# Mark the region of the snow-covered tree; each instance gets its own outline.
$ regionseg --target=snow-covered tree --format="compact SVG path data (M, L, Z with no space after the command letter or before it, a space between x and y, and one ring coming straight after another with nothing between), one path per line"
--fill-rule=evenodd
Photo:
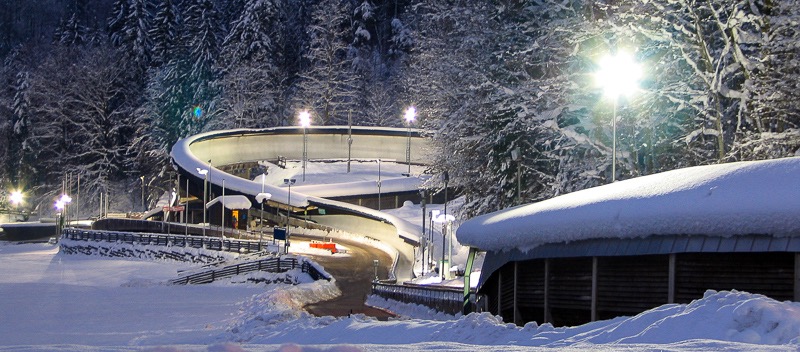
M158 2L153 20L153 24L148 34L152 41L152 65L156 67L160 67L171 60L178 49L180 34L180 12L173 0L164 0Z
M220 83L222 90L220 105L220 118L214 120L210 128L253 127L269 127L279 125L281 121L280 114L283 107L281 103L281 85L286 79L276 63L281 62L282 49L278 45L283 42L280 37L279 8L280 3L273 0L249 0L245 6L240 17L233 22L231 29L223 44L223 51L222 55L226 69Z
M31 76L31 134L36 140L36 144L32 149L35 153L38 182L59 184L66 169L80 175L88 194L101 191L102 183L125 178L124 168L132 129L130 115L131 110L125 89L131 89L125 83L130 79L119 53L107 47L90 47L78 51L72 50L73 59L77 64L62 65L58 54L51 57ZM51 196L60 191L54 187L48 190ZM43 202L50 202L47 197Z
M13 185L18 185L27 184L26 176L30 174L33 161L32 157L32 152L29 139L30 135L30 73L26 71L19 71L16 76L16 81L13 88L14 94L12 105L12 112L9 125L10 135L8 152L9 156L8 161L8 170L10 179Z
M54 43L63 46L80 46L89 44L93 41L91 29L79 21L77 14L73 13L69 19L62 23L56 30L54 37Z
M752 119L754 128L740 135L730 153L732 159L743 160L782 157L789 155L797 155L800 150L800 102L795 98L799 89L798 84L800 72L800 45L800 31L797 24L800 19L800 2L793 0L763 3L762 11L770 15L763 25L765 43L763 47L764 53L762 61L764 68L755 74L752 80Z
M148 0L119 0L115 3L115 7L109 22L109 35L113 44L124 54L131 65L143 74L150 64L151 58L152 42L150 36L152 17L150 10L150 4Z
M352 106L354 100L355 90L354 86L355 78L352 69L352 61L348 55L351 39L349 35L350 14L347 2L339 0L322 0L313 7L311 22L308 29L311 38L305 50L304 58L308 64L307 69L300 74L301 78L298 84L299 93L296 98L295 109L312 109L320 125L340 124L346 124L348 111Z

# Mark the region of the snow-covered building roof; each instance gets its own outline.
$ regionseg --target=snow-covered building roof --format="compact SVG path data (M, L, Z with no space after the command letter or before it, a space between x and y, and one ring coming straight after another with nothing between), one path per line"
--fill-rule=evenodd
M228 209L248 209L252 207L252 203L250 201L246 196L240 195L228 195L224 196L217 197L210 201L206 204L206 208L210 208L216 204L216 203L220 202Z
M460 243L489 251L515 251L525 252L544 244L561 243L603 238L612 239L639 238L655 235L696 235L729 237L739 235L752 235L789 236L800 234L800 157L761 161L743 162L685 168L627 180L563 195L544 201L512 208L476 217L467 221L458 228L457 237Z

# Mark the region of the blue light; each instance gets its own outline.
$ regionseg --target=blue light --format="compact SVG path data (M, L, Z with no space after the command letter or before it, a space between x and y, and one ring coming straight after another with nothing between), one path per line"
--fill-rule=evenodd
M198 118L202 117L203 112L201 107L199 106L195 106L193 110L193 113L196 118Z

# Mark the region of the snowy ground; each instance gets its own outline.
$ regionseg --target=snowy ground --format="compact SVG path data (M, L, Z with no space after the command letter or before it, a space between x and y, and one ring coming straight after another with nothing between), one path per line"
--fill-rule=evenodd
M620 318L569 328L556 328L532 323L522 327L505 324L490 314L473 314L461 317L431 316L439 320L405 318L384 322L361 316L339 318L310 316L300 308L307 303L336 296L336 286L325 281L295 285L218 284L189 286L168 286L161 283L176 276L176 271L191 268L189 264L163 261L127 260L59 254L55 246L44 244L10 244L1 242L0 255L0 350L27 351L49 350L64 351L150 350L155 351L341 351L452 350L456 351L493 350L499 351L562 350L640 351L647 350L688 351L722 350L795 351L800 347L800 303L781 303L761 296L735 292L709 292L705 298L688 305L666 305L631 318ZM420 308L388 303L396 311L425 316Z

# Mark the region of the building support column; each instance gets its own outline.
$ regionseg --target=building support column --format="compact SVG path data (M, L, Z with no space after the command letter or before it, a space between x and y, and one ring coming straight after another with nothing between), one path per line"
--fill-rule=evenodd
M463 301L462 310L462 314L466 315L474 311L473 310L471 296L471 282L470 278L473 267L474 262L478 249L474 247L470 247L465 269L464 280Z
M594 256L592 259L592 273L591 296L591 321L593 322L597 320L597 314L598 292L598 257Z
M672 304L670 303L675 303L676 279L676 253L671 253L673 254L669 254L668 275L668 292L667 303ZM797 289L795 289L795 297L797 294ZM797 265L797 259L796 261L796 267Z
M550 258L546 258L544 264L544 281L543 314L544 312L543 322L546 323L550 322L549 317L550 317L549 302L549 282L550 262Z
M800 302L800 253L795 253L794 264L794 302Z
M519 320L518 311L518 301L517 297L518 279L518 263L516 260L514 263L514 267L513 290L513 323L517 325Z
M502 266L497 272L498 276L497 283L497 312L496 314L502 318Z

